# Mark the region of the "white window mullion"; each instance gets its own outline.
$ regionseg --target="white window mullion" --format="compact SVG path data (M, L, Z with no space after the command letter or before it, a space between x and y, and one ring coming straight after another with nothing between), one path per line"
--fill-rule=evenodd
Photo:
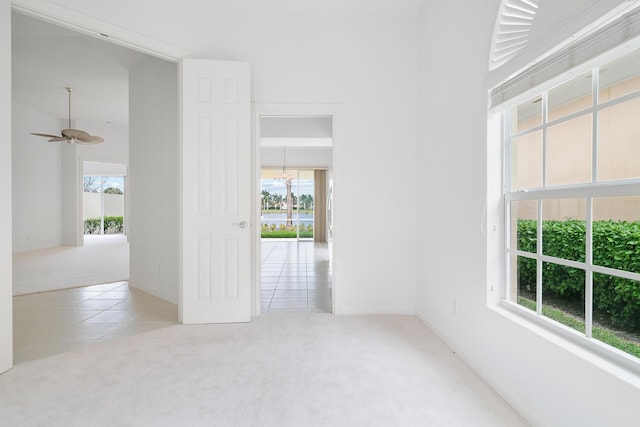
M537 241L536 296L536 310L538 315L542 315L543 297L542 286L543 288L543 263L542 259L543 251L543 235L542 231L543 227L543 200L538 200L537 207ZM542 185L543 189L547 187L547 146L548 124L548 91L542 93L542 119L543 124L542 137L543 150L542 157Z
M504 112L502 127L503 159L503 175L503 194L507 195L504 199L504 208L503 229L505 230L504 237L504 248L506 248L504 262L505 275L504 290L504 295L511 301L511 294L510 290L512 277L511 274L512 258L508 250L510 248L511 236L511 228L510 224L511 218L511 204L508 199L511 189L511 159L512 137L511 133L512 113L510 109L506 109Z
M503 146L504 150L503 159L503 179L504 193L508 193L512 190L511 174L512 144L513 136L511 132L512 117L512 113L510 109L504 111L503 132Z
M543 269L543 262L542 260L543 250L542 215L543 201L539 199L537 206L537 258L536 262L537 266L536 271L536 310L538 315L542 315L542 300L543 296L542 292L543 276L542 277Z
M590 338L592 337L593 313L593 269L592 271L593 260L593 198L590 196L587 200L586 214L587 214L586 222L585 255L585 262L586 264L585 275L585 335Z
M595 67L592 72L593 111L592 122L592 183L596 183L598 175L598 160L599 138L599 111L598 107L599 101L599 67Z
M512 281L512 261L513 257L510 255L512 254L510 246L511 238L511 228L510 224L511 212L511 203L505 200L504 209L504 213L505 247L505 259L504 266L505 270L504 273L506 279L504 283L504 295L507 296L507 299L511 300L511 294L510 290Z
M542 187L545 188L547 187L547 146L548 124L548 93L546 90L542 95L542 106L543 110L542 113L543 117L542 142L543 146L542 161Z
M593 264L593 197L588 197L586 211L587 216L586 220L585 253L585 261L587 267L585 271L585 334L587 338L592 338L593 322L593 272L592 268ZM591 167L592 179L592 183L596 184L598 175L599 130L599 111L598 107L600 100L600 82L600 71L597 65L592 71L592 100L593 104L592 127L592 163Z

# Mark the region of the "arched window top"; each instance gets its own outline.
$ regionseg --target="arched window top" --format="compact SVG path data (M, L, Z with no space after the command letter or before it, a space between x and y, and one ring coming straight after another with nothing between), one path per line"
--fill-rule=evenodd
M507 62L514 57L527 46L530 31L532 27L539 5L539 0L502 0L494 30L491 51L489 69L494 70Z

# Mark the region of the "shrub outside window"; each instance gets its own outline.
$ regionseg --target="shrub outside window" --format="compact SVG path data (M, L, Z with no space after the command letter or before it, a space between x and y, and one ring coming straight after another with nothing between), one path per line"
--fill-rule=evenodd
M596 66L587 73L574 77L504 112L505 148L505 164L506 272L505 300L546 321L587 341L597 341L600 347L640 360L640 54L635 51L613 61Z

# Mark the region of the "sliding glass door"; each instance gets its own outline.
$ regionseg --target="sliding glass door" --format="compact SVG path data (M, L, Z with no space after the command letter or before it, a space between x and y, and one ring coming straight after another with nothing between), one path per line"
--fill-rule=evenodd
M84 176L83 209L84 234L124 234L125 198L124 192L125 188L125 176Z
M262 169L261 174L261 216L262 238L314 239L314 196L315 192L314 175L314 170L297 169L292 170Z

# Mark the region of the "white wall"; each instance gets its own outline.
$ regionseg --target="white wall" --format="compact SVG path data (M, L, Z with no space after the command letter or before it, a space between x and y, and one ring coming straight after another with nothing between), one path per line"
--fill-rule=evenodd
M286 161L288 169L301 168L331 168L333 155L331 147L322 147L306 148L292 147L286 149ZM263 168L270 168L281 169L283 165L283 148L268 148L262 147L260 159Z
M231 9L204 13L209 4L155 4L152 15L145 7L133 7L131 1L119 0L107 3L70 0L59 0L56 4L187 51L190 57L249 61L252 68L252 101L261 104L342 103L341 147L337 147L335 170L335 280L339 297L336 312L340 314L375 313L414 313L415 302L416 190L415 144L416 140L418 23L416 16L402 12L361 14L356 11L344 14L316 13L314 9L296 8L296 13L286 14L276 12L248 13L242 11L246 4L235 6L216 4ZM381 194L402 201L402 208L374 209L364 216L361 206L379 206Z
M11 100L11 37L10 0L0 0L0 193L5 198L0 204L0 374L13 366L13 339L12 280L12 235L11 226L12 222L11 193L12 166L11 161L11 113L12 109Z
M129 158L129 129L127 126L111 124L97 121L78 120L77 125L79 129L87 130L90 134L103 137L105 141L99 144L83 145L77 145L78 153L78 160L127 165ZM100 102L98 98L94 101ZM127 106L121 107L126 108Z
M180 208L179 185L181 181L179 170L177 64L151 58L130 71L130 150L129 187L130 214L129 219L130 263L130 285L177 304L179 287L179 214Z
M489 47L499 1L467 2L464 9L454 2L428 2L421 15L421 85L422 105L420 110L421 132L418 148L418 187L423 188L417 210L420 223L430 226L418 229L418 309L420 316L485 378L495 388L534 425L574 426L633 425L637 421L637 404L640 393L637 376L612 369L604 362L579 352L551 335L509 318L503 313L488 306L487 302L496 299L497 287L492 292L487 282L487 260L492 266L500 256L487 250L487 239L481 229L487 178L487 100L486 85ZM496 210L496 198L489 200L489 213ZM556 3L543 1L540 8L553 8ZM489 240L493 238L492 224L502 224L489 221ZM554 14L547 9L543 15L555 19ZM500 164L500 158L493 160L492 168ZM491 153L500 156L500 150Z
M12 102L12 145L11 160L14 166L12 173L13 252L20 252L61 245L61 147L59 143L49 143L46 138L30 135L31 132L48 133L52 132L59 133L60 119Z
M83 234L81 207L81 200L82 176L78 159L78 145L62 143L60 147L61 153L61 175L60 179L61 193L61 245L77 246L82 244Z

